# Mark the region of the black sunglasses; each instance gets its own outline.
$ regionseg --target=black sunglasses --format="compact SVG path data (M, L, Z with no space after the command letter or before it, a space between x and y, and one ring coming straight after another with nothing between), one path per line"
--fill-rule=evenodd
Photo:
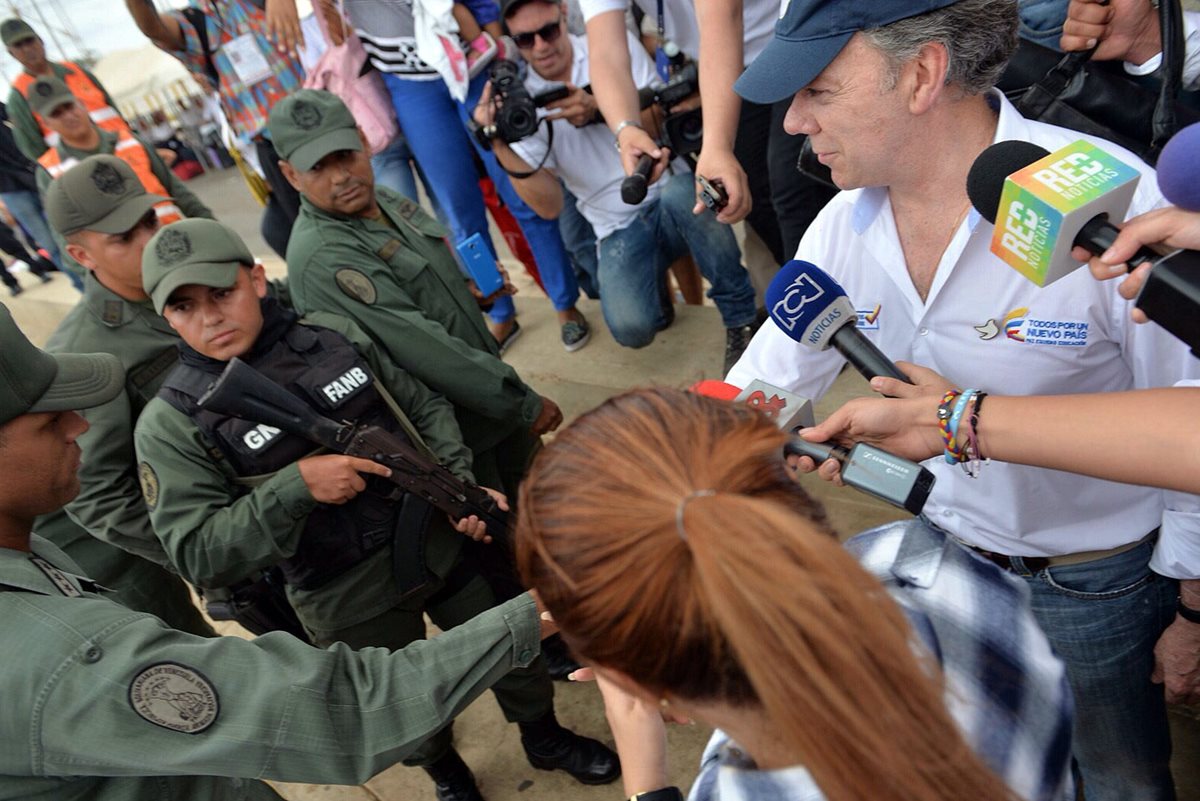
M512 34L511 38L519 49L530 49L535 45L535 37L540 36L547 44L552 43L558 39L562 31L560 18L544 26L536 31Z

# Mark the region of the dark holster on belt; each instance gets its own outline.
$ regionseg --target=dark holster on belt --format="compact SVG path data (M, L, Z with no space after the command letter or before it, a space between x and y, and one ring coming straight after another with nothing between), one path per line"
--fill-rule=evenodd
M264 571L258 579L240 582L225 590L206 594L205 601L206 610L213 620L233 620L252 633L258 635L274 631L284 631L306 642L312 643L286 596L285 583L279 570L273 567Z
M402 498L393 544L393 575L402 599L407 598L426 588L433 578L426 566L425 551L425 542L435 509L431 504L411 493L405 493Z

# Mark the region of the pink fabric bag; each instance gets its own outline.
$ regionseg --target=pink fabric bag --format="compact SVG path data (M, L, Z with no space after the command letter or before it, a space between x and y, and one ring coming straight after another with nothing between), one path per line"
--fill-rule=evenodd
M365 135L372 154L376 154L387 147L399 133L399 127L389 95L378 72L369 67L367 54L355 32L348 24L344 26L345 40L341 45L333 46L325 18L319 9L313 9L329 47L308 73L304 83L305 88L327 90L337 95L347 106Z

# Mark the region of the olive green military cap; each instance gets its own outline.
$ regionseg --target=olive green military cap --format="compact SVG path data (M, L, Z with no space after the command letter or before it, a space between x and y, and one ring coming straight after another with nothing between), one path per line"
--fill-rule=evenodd
M195 284L218 288L232 287L236 282L239 265L254 265L254 257L238 234L224 224L204 218L189 218L165 227L156 233L147 244L143 252L142 267L143 289L150 297L157 312L161 314L172 292L182 286Z
M122 234L132 229L155 204L170 199L163 196L148 193L131 167L121 159L110 155L94 155L85 159L52 182L46 194L45 208L50 225L64 237L83 230L91 230L109 234Z
M268 117L268 129L275 148L281 158L300 171L310 170L320 159L332 152L343 150L362 151L362 143L354 117L346 106L336 95L323 90L301 89L274 105Z
M6 47L12 46L31 38L39 38L38 35L30 25L20 18L10 18L0 24L0 39Z
M78 101L76 97L62 80L54 75L40 76L30 85L27 96L27 100L34 113L44 118L61 105Z
M0 426L25 413L55 412L87 409L107 402L124 390L124 371L118 358L109 354L49 354L35 347L18 327L7 307L0 305Z

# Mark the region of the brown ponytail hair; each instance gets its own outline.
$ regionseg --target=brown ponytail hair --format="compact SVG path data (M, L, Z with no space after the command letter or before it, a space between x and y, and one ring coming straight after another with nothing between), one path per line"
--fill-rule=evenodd
M906 618L881 585L838 543L822 511L791 478L781 457L785 434L753 410L675 390L652 388L615 397L575 421L538 455L521 491L517 537L517 564L527 584L536 588L576 654L588 662L622 671L653 693L757 708L831 801L988 801L1016 798L967 746L944 707L939 672L931 661L917 657Z

